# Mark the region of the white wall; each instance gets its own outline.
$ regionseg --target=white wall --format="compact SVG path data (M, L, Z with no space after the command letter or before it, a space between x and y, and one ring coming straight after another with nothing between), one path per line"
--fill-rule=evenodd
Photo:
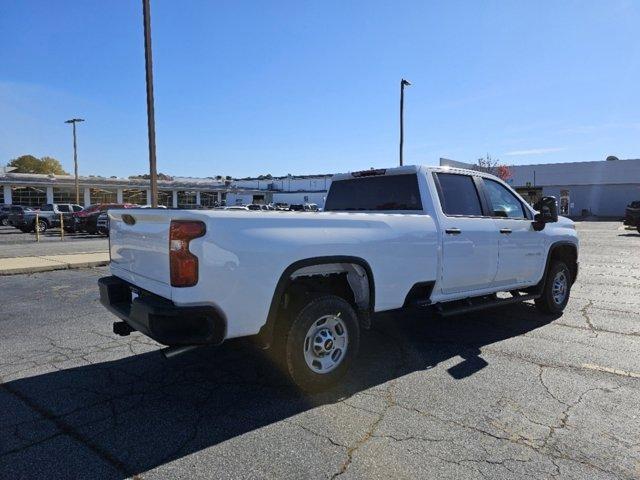
M289 178L269 180L238 180L233 182L232 185L241 188L267 190L272 183L276 190L289 191L318 191L327 190L331 182L331 177L313 177L304 179L298 178Z
M249 194L235 193L229 192L226 197L226 205L231 206L239 204L244 205L250 205L253 201L253 194Z
M510 167L513 175L512 185L523 186L529 181L533 186L535 177L535 186L553 185L578 185L621 184L640 183L640 160L620 160L616 161L578 162L516 166Z
M324 206L326 196L326 192L295 192L289 193L285 192L279 193L274 192L273 197L273 203L279 203L296 204L313 203L317 204L321 208L325 207Z

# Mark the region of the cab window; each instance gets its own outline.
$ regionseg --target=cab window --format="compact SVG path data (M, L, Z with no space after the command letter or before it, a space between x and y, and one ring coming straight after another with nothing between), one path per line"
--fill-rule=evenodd
M518 198L506 187L495 181L485 178L484 181L485 188L488 196L489 206L491 210L491 215L495 217L512 218L522 219L527 217L522 204Z
M473 178L468 175L441 173L436 174L438 189L438 193L443 212L449 216L483 216L480 199Z

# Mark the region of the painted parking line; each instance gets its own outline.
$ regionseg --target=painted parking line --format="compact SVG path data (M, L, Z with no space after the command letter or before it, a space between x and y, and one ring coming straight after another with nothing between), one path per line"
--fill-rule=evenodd
M582 368L598 371L609 373L621 376L629 377L634 378L640 378L640 373L619 369L602 366L591 364L582 364Z

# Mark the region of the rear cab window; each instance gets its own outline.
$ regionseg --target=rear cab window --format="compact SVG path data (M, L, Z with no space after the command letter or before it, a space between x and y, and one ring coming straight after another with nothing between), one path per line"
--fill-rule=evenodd
M473 177L469 175L435 172L436 185L441 206L444 214L448 216L483 216L482 207L479 194Z
M423 208L418 184L417 173L410 174L367 176L333 181L325 204L325 211L421 211Z

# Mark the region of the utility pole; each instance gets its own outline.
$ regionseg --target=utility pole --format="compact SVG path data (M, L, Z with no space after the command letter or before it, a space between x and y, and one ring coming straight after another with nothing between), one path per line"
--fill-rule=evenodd
M79 183L78 171L77 152L76 127L76 123L85 121L84 119L78 118L74 118L64 122L68 124L72 124L73 134L73 140L74 162L75 188L76 196L76 204L80 204Z
M404 126L404 118L403 120L404 112L404 90L405 86L410 86L411 84L410 82L404 79L401 79L400 86L400 132L399 155L399 165L402 166L403 164L403 148Z
M146 92L147 104L148 130L149 166L150 170L150 186L152 207L157 207L157 199L158 195L157 182L156 152L155 129L154 97L153 90L153 73L152 56L151 33L150 5L149 0L142 0L143 8L144 39L145 49Z

